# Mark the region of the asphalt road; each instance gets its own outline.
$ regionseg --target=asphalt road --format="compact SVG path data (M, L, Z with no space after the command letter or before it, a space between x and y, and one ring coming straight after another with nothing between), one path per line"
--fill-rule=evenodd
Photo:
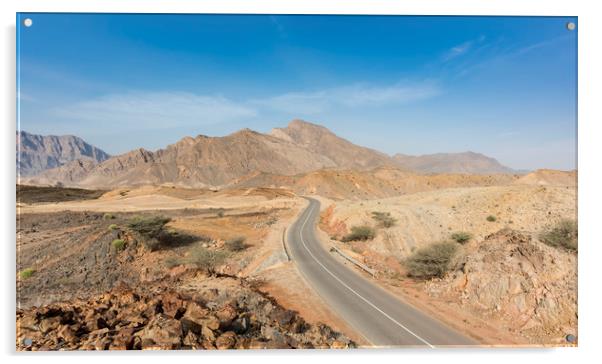
M329 305L335 311L374 346L379 347L412 346L423 347L479 345L478 343L455 331L400 300L342 264L323 248L315 234L316 222L319 215L320 203L314 199L308 198L310 204L288 231L287 244L292 258L307 281Z

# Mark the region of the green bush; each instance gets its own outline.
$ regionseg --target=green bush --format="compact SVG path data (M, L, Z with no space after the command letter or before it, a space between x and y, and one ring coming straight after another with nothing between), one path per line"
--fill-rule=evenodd
M491 215L487 216L486 220L490 222L495 222L497 220L495 216Z
M395 218L393 218L389 212L380 212L374 211L376 212L372 212L372 218L377 221L385 228L389 228L393 226L394 226L397 221Z
M142 242L146 247L152 251L157 250L162 244L163 241L168 243L172 241L174 237L169 233L164 230L165 225L172 219L162 216L145 217L137 216L128 222L128 227L133 231L139 234L142 238Z
M160 216L154 216L152 217L138 217L131 220L128 225L130 229L148 238L158 238L160 234L164 231L164 226L172 220L168 217Z
M184 258L181 262L185 264L192 264L200 268L210 270L223 263L228 256L228 252L211 250L201 247L196 247L191 249L188 256Z
M119 227L115 224L112 224L108 226L108 230L115 230Z
M112 241L112 246L118 251L124 250L126 242L122 239L116 239Z
M369 226L352 226L350 234L343 237L342 241L346 242L353 241L361 241L370 240L374 238L376 234L374 229Z
M417 250L405 260L408 276L421 279L428 279L436 277L443 277L452 267L454 258L457 252L458 244L451 242L442 242L438 243L435 243L423 248Z
M472 236L470 233L461 231L459 232L455 232L451 235L451 239L457 242L457 243L464 244L468 242L472 237Z
M225 245L228 250L235 252L241 251L245 249L246 248L246 244L244 243L246 239L245 237L235 237L237 238L230 239L225 242Z
M550 229L541 233L538 238L546 244L553 247L566 249L570 251L578 251L578 228L575 220L565 219L560 221L557 225Z
M21 279L27 279L31 277L36 272L35 269L31 268L27 268L18 273Z
M115 219L115 216L114 215L109 213L105 213L103 216L104 221L105 220L108 220Z

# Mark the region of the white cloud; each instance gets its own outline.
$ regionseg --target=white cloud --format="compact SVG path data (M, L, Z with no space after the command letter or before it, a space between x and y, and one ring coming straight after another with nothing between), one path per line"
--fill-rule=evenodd
M316 114L332 108L343 107L369 107L399 104L403 104L436 96L441 92L438 86L432 83L414 84L403 84L399 83L394 85L376 87L359 84L306 92L291 92L267 98L251 100L249 103L258 107L271 109L277 111L291 113Z
M483 34L476 39L470 40L457 45L453 47L443 54L442 59L444 63L458 57L467 53L476 46L478 47L480 43L484 42L486 38Z
M120 130L135 130L142 127L150 129L165 129L177 127L198 126L247 120L260 115L264 116L276 112L290 113L292 117L317 114L321 112L343 108L374 107L378 106L402 104L432 97L440 93L439 88L433 83L421 84L396 84L378 87L357 84L307 92L289 92L264 98L235 101L222 96L213 96L183 92L135 92L110 94L51 109L55 118L65 121L74 121L82 124L112 126Z
M53 110L58 117L74 119L83 122L89 122L124 126L128 124L138 128L142 127L158 129L192 125L207 125L252 117L256 115L256 111L252 108L240 104L221 96L211 96L182 92L133 92L121 94L112 94L80 102Z
M443 56L443 61L447 61L451 60L468 52L471 48L473 44L473 42L472 41L468 41L461 44L455 46L448 50Z

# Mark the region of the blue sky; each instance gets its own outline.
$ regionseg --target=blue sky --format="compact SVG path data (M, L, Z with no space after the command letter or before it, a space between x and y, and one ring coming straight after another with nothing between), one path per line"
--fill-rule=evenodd
M18 14L18 67L20 71L20 125L23 130L43 134L74 134L114 155L139 147L154 150L175 142L186 135L222 136L245 127L264 132L298 118L321 124L350 141L389 153L419 154L472 151L484 153L515 169L553 168L576 169L576 70L577 30L567 31L566 23L577 18L561 17L445 17L343 16L195 15L57 14ZM26 16L34 21L30 28L20 24Z

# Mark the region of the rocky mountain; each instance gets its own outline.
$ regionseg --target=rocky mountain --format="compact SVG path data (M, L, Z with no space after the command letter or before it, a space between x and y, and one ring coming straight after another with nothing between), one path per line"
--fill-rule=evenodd
M328 158L333 161L337 168L363 170L367 170L382 166L391 165L395 165L395 162L386 154L367 148L356 145L336 135L326 128L315 124L300 120L292 120L286 128L275 128L269 133L273 136L296 144L320 154Z
M194 138L187 136L176 143L153 152L143 149L137 149L109 159L95 166L85 173L69 173L65 170L58 169L50 170L33 179L32 182L60 181L66 185L105 187L152 184L171 184L189 187L219 186L255 171L291 175L320 169L337 167L336 163L327 157L295 143L247 129L222 137L211 137L200 135ZM66 166L81 170L82 166L74 165Z
M461 153L441 153L417 156L397 154L392 157L399 165L407 169L423 173L455 173L478 174L514 173L517 172L501 164L495 159L482 154L468 151Z
M351 168L363 170L393 163L390 157L370 149L357 146L337 136L324 127L298 120L294 120L287 128L276 129L269 134L263 134L247 129L222 137L211 137L200 135L194 138L188 137L155 152L139 149L111 158L95 166L78 161L46 172L28 180L28 182L38 184L53 184L58 182L71 186L96 187L106 187L147 184L171 184L190 187L220 186L257 171L274 174L290 176L328 168Z
M62 166L77 159L84 161L101 162L108 159L110 156L102 150L87 143L80 138L72 135L56 136L53 135L45 136L33 134L23 131L16 132L16 151L17 171L19 176L31 176L46 170Z
M421 172L477 173L508 173L513 171L490 158L474 153L446 154L416 157L398 155L392 157L374 150L356 145L336 135L324 127L300 120L293 120L287 127L273 129L268 135L245 129L223 137L210 137L202 135L195 137L186 137L175 143L157 151L138 149L116 156L97 164L78 160L44 172L23 181L30 184L53 185L59 182L66 186L94 188L106 188L152 184L164 184L196 188L235 185L250 178L256 181L269 175L269 179L277 178L290 181L288 177L304 175L321 170L358 171L368 175L377 168L395 168L401 173L415 170Z

